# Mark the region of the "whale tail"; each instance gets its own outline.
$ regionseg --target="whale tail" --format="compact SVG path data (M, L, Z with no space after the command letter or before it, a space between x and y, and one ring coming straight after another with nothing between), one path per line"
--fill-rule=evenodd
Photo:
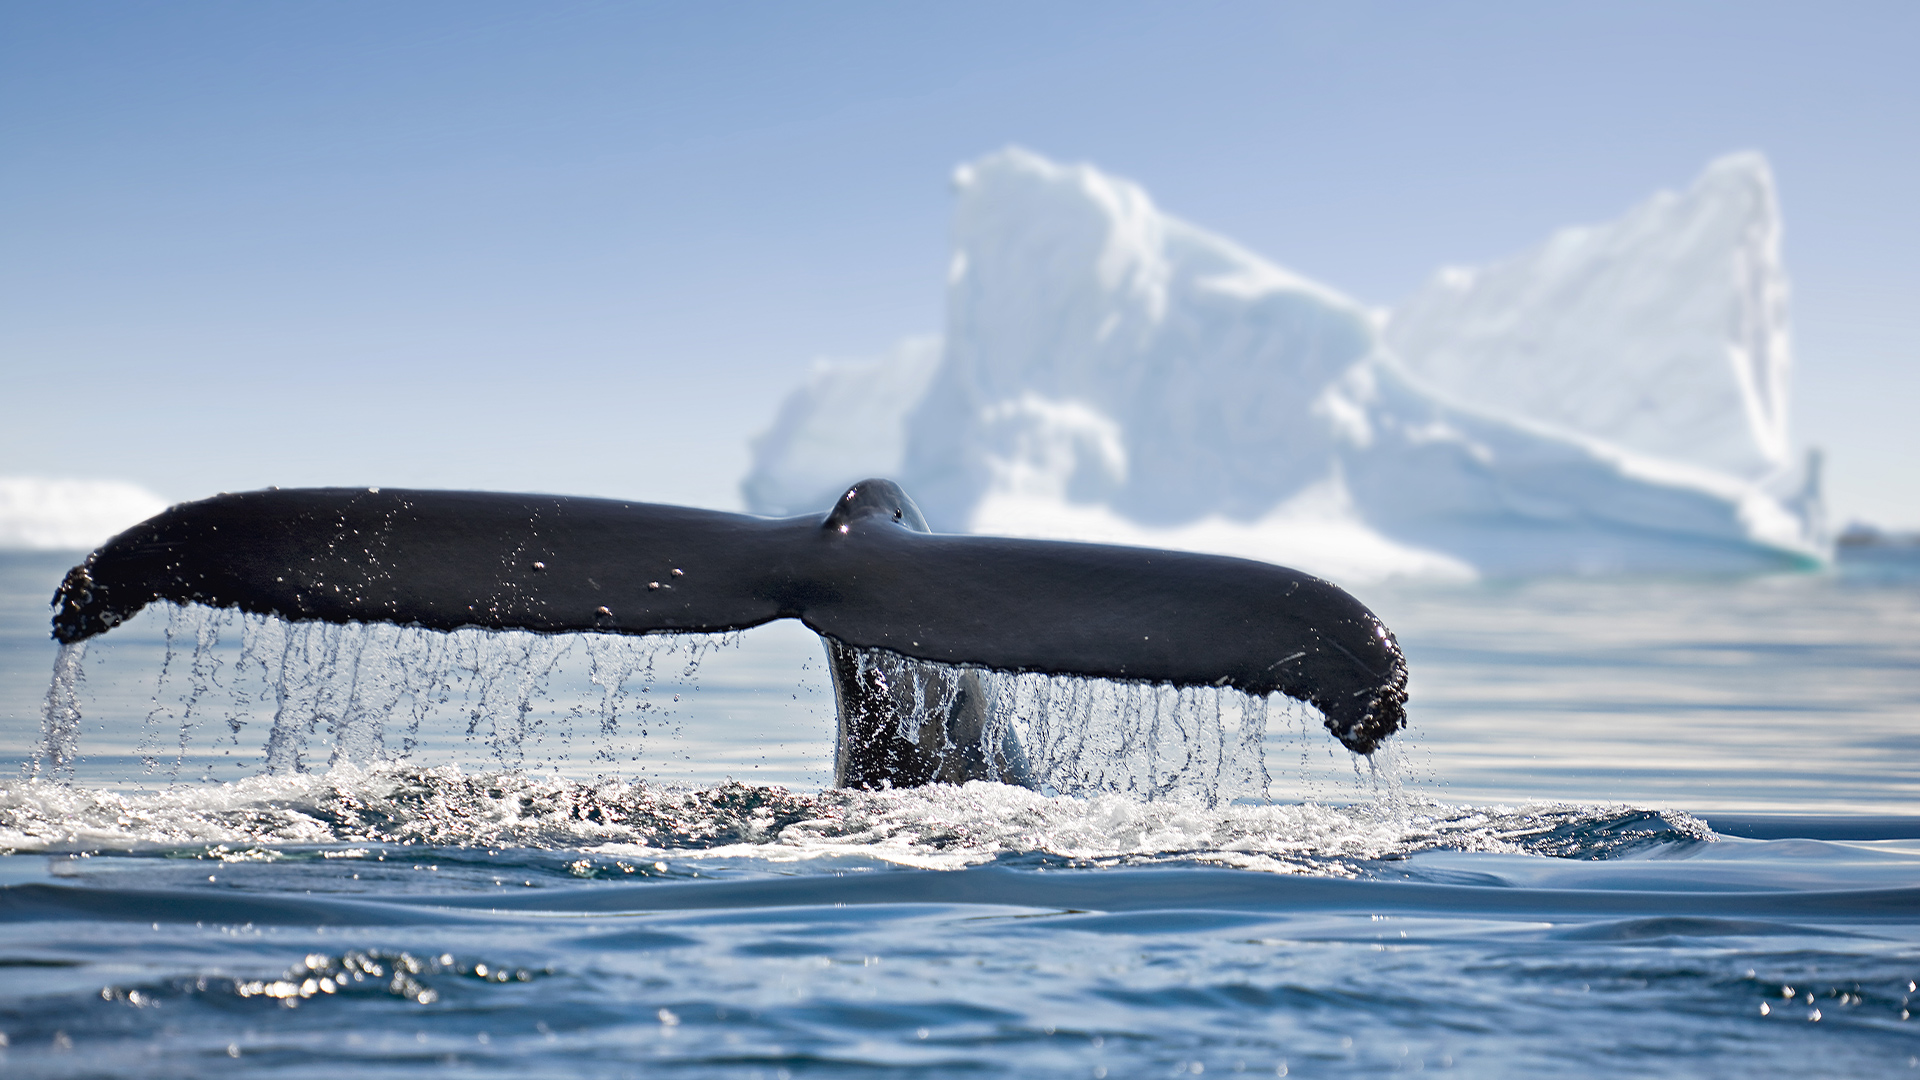
M1259 698L1276 691L1316 706L1333 736L1355 752L1367 754L1404 724L1406 665L1393 634L1364 605L1329 582L1279 566L1228 557L1103 545L934 534L906 494L888 480L852 485L825 516L777 519L653 504L538 495L381 489L267 490L179 504L115 537L70 571L54 598L53 636L68 644L107 631L155 600L238 609L295 621L382 622L448 631L464 627L629 634L726 632L795 617L826 639L840 709L843 783L865 786L977 777L1019 780L1018 748L987 729L979 680L920 674L917 702L944 701L937 737L925 723L899 746L878 739L882 718L900 716L900 675L883 672L865 657L891 657L940 670L1054 674L1186 687L1230 687Z

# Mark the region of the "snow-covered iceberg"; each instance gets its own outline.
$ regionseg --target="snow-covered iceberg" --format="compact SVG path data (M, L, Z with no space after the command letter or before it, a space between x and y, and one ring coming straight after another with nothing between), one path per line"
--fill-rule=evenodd
M1757 156L1724 159L1686 196L1660 195L1615 225L1560 233L1541 250L1479 272L1449 271L1390 318L1158 210L1140 187L1094 170L1007 149L959 169L946 336L937 364L909 349L843 377L827 368L788 400L774 429L758 441L745 495L757 512L792 512L821 505L820 493L869 473L899 477L937 528L1149 544L1273 559L1349 582L1394 576L1755 569L1823 559L1816 482L1787 467L1784 294L1771 183ZM801 450L814 430L831 433L832 454ZM838 380L887 388L847 402ZM896 415L911 386L924 389Z
M167 508L167 501L137 485L116 481L0 477L0 550L91 550L117 533Z

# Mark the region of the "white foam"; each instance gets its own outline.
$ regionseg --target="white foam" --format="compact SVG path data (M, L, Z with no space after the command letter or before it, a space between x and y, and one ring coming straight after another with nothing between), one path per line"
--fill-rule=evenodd
M265 775L220 785L185 785L161 792L133 793L95 790L39 780L0 782L0 852L41 852L201 848L213 858L235 861L281 858L286 847L324 847L343 858L368 858L370 845L578 850L626 870L661 862L763 870L783 864L830 861L953 870L1015 856L1060 859L1076 865L1194 861L1281 873L1358 874L1367 863L1431 849L1597 856L1661 831L1673 839L1711 840L1712 834L1687 815L1667 813L1662 822L1623 807L1548 805L1472 808L1416 799L1361 778L1335 802L1209 804L1188 798L1145 801L1121 793L1076 798L986 782L875 792L832 790L811 794L734 783L708 788L605 780L591 783L517 773L391 766L363 769L346 763L324 772Z

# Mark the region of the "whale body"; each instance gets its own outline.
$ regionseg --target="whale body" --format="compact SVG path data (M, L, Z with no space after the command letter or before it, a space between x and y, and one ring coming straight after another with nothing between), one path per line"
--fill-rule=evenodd
M1034 672L1180 686L1230 687L1258 698L1277 691L1317 707L1330 733L1355 753L1368 754L1404 723L1406 665L1394 636L1370 610L1333 584L1288 568L1237 558L1119 546L931 533L914 502L890 480L851 485L826 515L779 519L664 505L562 496L366 488L272 489L179 504L116 536L68 573L54 598L53 637L70 644L110 629L155 600L223 607L295 621L384 622L443 631L465 628L630 634L726 632L796 618L825 639L840 724L835 783L868 788L985 778L1021 782L1018 746L979 744L985 705L977 671ZM892 722L910 698L941 713L945 727L911 740ZM928 669L960 671L930 689ZM923 684L903 687L902 670Z

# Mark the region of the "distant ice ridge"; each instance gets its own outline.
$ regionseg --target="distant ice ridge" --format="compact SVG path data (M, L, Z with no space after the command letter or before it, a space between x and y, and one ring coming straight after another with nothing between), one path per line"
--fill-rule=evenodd
M90 550L117 533L166 508L166 500L134 484L115 481L0 477L0 550Z
M788 400L773 431L759 440L745 491L752 510L781 514L824 506L820 494L868 474L898 477L939 529L1145 544L1265 558L1352 583L1382 578L1646 571L1740 571L1817 563L1825 558L1815 470L1790 467L1786 429L1787 338L1777 212L1764 160L1749 154L1719 160L1685 196L1661 194L1612 225L1560 232L1541 249L1479 271L1448 270L1391 316L1373 310L1158 210L1136 184L1011 148L960 168L944 345L935 364L921 344L852 376L893 392L869 394L847 413L835 413L832 376L820 374ZM794 432L831 431L834 456L796 454ZM877 407L916 383L925 389L902 412L882 417Z

